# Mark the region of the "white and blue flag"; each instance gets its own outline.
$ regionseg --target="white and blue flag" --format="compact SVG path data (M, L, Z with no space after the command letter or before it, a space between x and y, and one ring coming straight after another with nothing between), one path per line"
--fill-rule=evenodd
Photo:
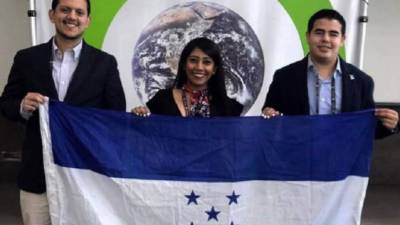
M183 118L152 115L148 118L137 117L132 114L94 109L78 108L52 101L40 108L42 139L47 188L52 224L59 225L223 225L359 225L366 189L376 120L372 111L359 112L336 115L279 117L267 120L260 117L230 118Z

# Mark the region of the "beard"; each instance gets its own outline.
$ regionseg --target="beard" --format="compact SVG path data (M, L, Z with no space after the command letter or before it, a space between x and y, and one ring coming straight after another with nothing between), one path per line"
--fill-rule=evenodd
M74 41L79 40L82 38L84 32L79 33L73 36L69 35L68 35L61 30L60 29L56 28L56 33L61 37L66 40Z

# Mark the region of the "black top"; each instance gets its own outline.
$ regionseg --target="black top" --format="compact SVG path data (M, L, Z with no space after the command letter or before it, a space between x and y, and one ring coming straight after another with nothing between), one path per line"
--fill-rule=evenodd
M175 103L173 95L173 88L163 89L158 91L154 97L149 100L146 104L149 109L151 113L156 114L162 115L177 116L181 116L181 114L176 103ZM214 101L210 100L210 117L219 116L240 116L243 109L242 105L236 101L230 98L226 97L225 102L227 109L228 107L227 113L226 111L221 103Z

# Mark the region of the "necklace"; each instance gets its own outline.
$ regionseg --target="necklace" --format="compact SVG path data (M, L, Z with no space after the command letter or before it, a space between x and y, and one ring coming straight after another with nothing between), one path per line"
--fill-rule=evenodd
M186 115L186 116L199 117L210 117L210 110L208 96L208 90L206 89L198 91L194 91L189 88L185 86L183 86L182 91L182 99ZM188 97L189 94L189 99Z

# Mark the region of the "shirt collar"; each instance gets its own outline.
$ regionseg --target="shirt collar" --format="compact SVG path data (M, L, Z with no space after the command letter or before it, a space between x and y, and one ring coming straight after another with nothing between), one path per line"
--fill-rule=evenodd
M334 73L334 77L336 78L342 74L341 66L340 65L340 59L341 58L337 57L336 68ZM318 74L315 69L315 66L312 60L310 55L308 55L308 65L307 67L309 72L310 70L314 72L314 74Z
M74 61L78 61L78 59L79 59L83 44L82 40L80 40L80 41L73 49L72 47L72 52ZM53 50L53 57L55 57L59 54L61 54L59 49L55 42L55 38L54 37L52 42Z

